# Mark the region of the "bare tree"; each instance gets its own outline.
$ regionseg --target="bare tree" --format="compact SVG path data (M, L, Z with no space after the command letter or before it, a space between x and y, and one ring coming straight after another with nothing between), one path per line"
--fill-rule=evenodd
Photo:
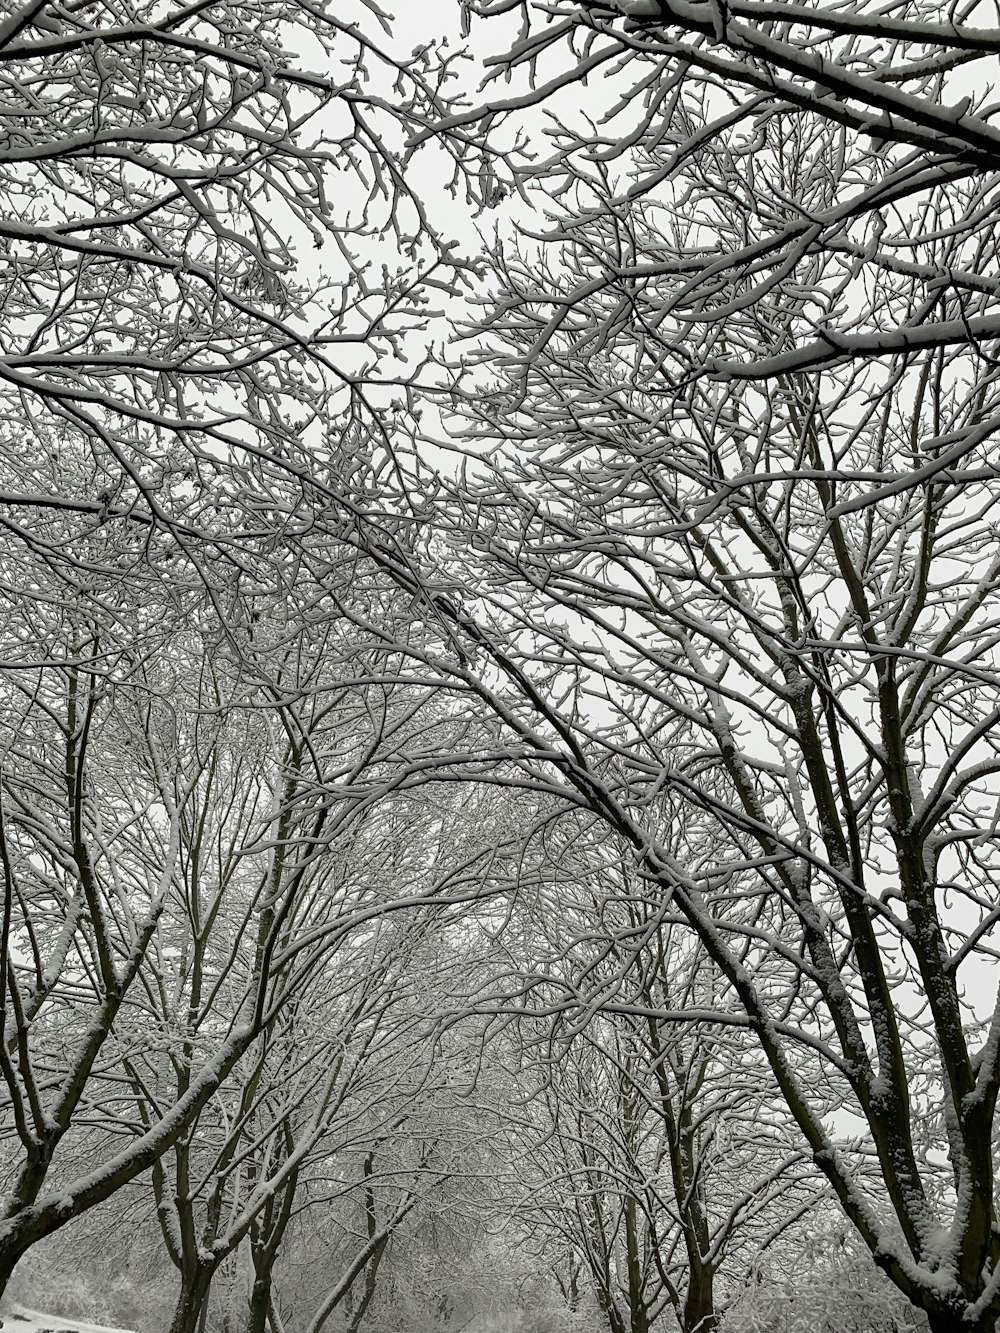
M645 0L572 0L539 7L519 0L470 0L463 8L510 46L489 59L494 72L520 85L517 93L484 101L449 123L488 126L551 104L551 153L535 152L523 175L541 181L548 195L577 201L561 228L569 239L581 222L594 241L602 208L589 192L578 193L582 176L602 179L623 208L644 202L664 212L655 247L635 250L622 235L587 261L587 246L578 246L577 282L559 294L533 288L545 317L533 330L540 346L559 328L573 329L578 302L607 289L606 317L640 322L651 353L675 387L700 375L762 381L790 373L939 349L965 349L964 372L979 377L988 396L988 363L978 355L997 339L996 200L1000 154L992 71L1000 30L973 26L980 16L974 3L943 12L914 2L895 7L891 18L862 1L845 7ZM923 444L918 459L873 469L858 505L914 479L961 467L996 428L995 410L985 405L981 418ZM749 335L739 313L760 303L770 311ZM643 292L656 292L655 312L643 311Z
M1000 1077L1000 1002L994 1003L997 731L995 502L997 135L981 64L1000 44L965 8L941 22L912 3L892 13L772 4L556 3L540 16L518 0L477 0L466 13L524 24L499 71L529 78L507 98L452 114L439 93L450 63L432 50L401 60L340 16L284 4L235 15L191 7L152 16L30 3L0 29L11 90L7 194L38 201L9 223L4 361L10 547L28 560L11 619L3 857L8 1014L0 1046L18 1153L0 1247L2 1277L29 1243L145 1170L175 1143L335 946L342 923L322 915L322 844L363 812L428 780L506 784L596 819L631 855L643 931L611 914L605 968L583 970L558 1006L585 1021L641 976L657 931L690 930L740 1010L645 1000L661 1040L672 1023L741 1024L754 1032L797 1128L868 1252L935 1329L993 1333L1000 1315L1000 1249L992 1142ZM96 1175L60 1174L85 1104L110 1142L118 1102L89 1103L102 1060L130 1036L128 1005L169 905L187 901L177 865L202 769L185 777L161 673L184 676L192 604L238 687L237 725L262 730L273 805L240 852L225 900L257 928L205 968L240 992L219 1033L199 1001L212 1052L179 1100ZM334 341L399 350L393 333L424 318L415 287L455 268L401 174L412 145L388 147L386 119L478 163L478 202L499 202L482 149L491 127L606 70L616 103L597 129L566 119L534 168L550 230L500 247L477 368L454 384L462 474L404 440L396 407L377 418L360 372L332 359ZM348 719L332 682L297 676L294 625L350 621ZM321 183L332 162L306 136L341 110L343 161L369 166L374 187L349 219L332 218ZM496 856L480 839L437 885L450 909L482 897ZM369 286L359 254L386 219L413 257L405 275ZM339 267L315 281L291 273L297 238L332 237ZM306 74L283 52L295 33L324 59L348 54L343 82ZM229 726L229 692L211 708L192 685L189 727ZM395 109L363 82L372 61L400 80ZM283 946L286 903L311 923L301 944ZM117 633L137 587L149 596L143 626ZM351 919L357 924L414 906L405 893ZM363 210L383 188L390 202L383 220Z
M621 200L596 171L584 184L594 209L559 222L552 244L530 239L500 255L483 357L500 370L469 387L457 429L469 466L435 512L449 546L427 544L423 572L386 542L383 560L429 609L407 650L491 709L528 786L595 814L632 848L643 895L664 922L686 921L735 995L814 1159L877 1263L937 1329L994 1329L1000 1305L992 1136L1000 1072L1000 1008L994 1002L996 742L994 470L988 451L997 376L990 351L975 338L952 346L885 342L857 364L783 361L763 375L693 374L685 347L691 324L672 300L688 222L671 202ZM748 276L702 313L715 345L788 346L801 311L828 282L822 271L796 293L792 279L758 298ZM966 238L988 280L988 255L940 192L928 191L927 244ZM781 155L780 140L759 152L764 191L782 169L793 202L799 158ZM718 191L710 213L740 228L758 205ZM826 191L848 194L856 160L846 153ZM909 310L924 276L893 271ZM695 208L709 151L688 161ZM831 1087L845 1107L839 1126L825 1117ZM978 214L960 192L962 214L991 227L995 213ZM677 823L685 832L677 850L666 832ZM874 1159L882 1182L873 1190L866 1167Z
M443 90L460 55L428 41L416 54L404 54L375 2L332 5L265 0L251 8L30 2L10 11L0 30L4 86L0 263L4 317L0 369L5 527L31 547L60 513L85 527L119 517L137 549L154 526L168 530L189 554L199 539L227 547L247 525L240 493L264 472L276 478L301 470L303 438L336 399L349 414L369 411L364 389L378 360L395 365L396 339L425 318L424 278L448 287L462 263L444 244L433 208L412 186L410 136L448 109ZM431 131L441 153L455 167L455 188L475 197L480 173L476 143ZM61 460L64 449L83 451L91 465L76 476Z
M6 969L2 1043L8 1186L0 1242L3 1281L29 1246L147 1171L170 1149L182 1152L196 1126L218 1113L220 1086L253 1063L314 986L328 994L327 962L355 932L371 937L383 915L460 912L482 892L474 870L481 848L466 863L423 874L401 854L399 878L380 870L380 859L400 843L388 812L389 833L359 879L339 879L360 823L423 770L420 751L437 733L405 685L395 691L380 680L365 653L334 623L310 639L251 599L222 636L212 602L129 606L118 588L87 605L52 607L47 626L37 616L38 592L29 586L23 621L13 616L7 628L14 655L28 626L35 660L8 663L4 695L3 943ZM301 1142L318 1140L329 1116L316 1110ZM288 1177L303 1150L300 1139L278 1175ZM427 844L413 839L407 855L419 858ZM144 1113L128 1110L138 1093Z
M164 1241L182 1280L172 1330L183 1333L205 1326L210 1285L219 1266L247 1240L253 1272L247 1328L262 1333L273 1302L271 1271L296 1207L299 1185L315 1157L325 1162L339 1153L366 1154L369 1177L376 1143L388 1124L401 1136L407 1123L403 1109L420 1091L413 1063L423 1075L426 1041L400 1010L401 994L410 984L398 969L414 962L404 940L383 959L377 955L386 932L377 930L357 947L340 949L328 962L331 992L321 1006L312 994L302 993L283 1025L273 1024L173 1149L154 1164L152 1179ZM392 1057L402 1045L411 1050L410 1068L404 1072ZM150 1119L144 1082L135 1077L144 1122Z
M1000 1072L1000 1004L994 1004L996 695L995 467L988 444L996 428L996 136L981 67L998 34L965 26L970 10L938 25L911 6L893 15L773 6L565 5L536 24L528 6L503 1L467 7L487 18L518 11L525 26L501 69L533 71L560 49L568 56L551 79L477 111L502 119L608 68L617 101L597 135L558 125L551 159L537 166L550 228L498 249L478 371L461 400L460 446L468 465L436 513L450 553L429 544L422 576L386 544L384 557L430 606L424 643L410 649L485 703L502 723L530 785L594 813L631 845L651 907L690 926L738 999L811 1152L876 1261L937 1328L994 1329L1000 1307L992 1135ZM812 1092L833 1080L849 1113L841 1130L829 1123ZM863 1180L866 1153L879 1164L881 1189ZM664 831L676 817L685 831L677 851Z
M320 1227L317 1182L330 1174L346 1173L345 1193L363 1193L366 1235L309 1325L318 1329L363 1276L365 1294L354 1318L359 1323L374 1291L379 1263L393 1232L430 1191L441 1172L435 1161L436 1116L429 1110L449 1073L439 1054L439 1027L447 1015L449 958L435 945L449 924L447 885L456 845L427 835L431 805L417 795L403 812L387 804L369 808L317 856L313 850L308 892L285 916L274 953L295 959L288 1004L273 1016L234 1070L178 1141L153 1166L152 1180L163 1237L182 1282L172 1329L189 1333L207 1318L209 1289L219 1266L247 1240L253 1276L247 1328L260 1333L273 1306L272 1270L290 1221L306 1209ZM182 1019L191 1041L170 1055L171 1072L164 1078L161 1052L126 1064L143 1125L152 1124L186 1088L194 1049L223 1022L233 993L232 932L239 934L243 921L224 903L192 941L184 940L185 977L175 993L158 977L147 1006L167 1029ZM191 858L211 884L223 879L205 856L239 829L231 800L219 821L198 819L199 856ZM402 1165L400 1147L416 1138L418 1162ZM316 938L327 941L317 955Z
M685 1333L707 1333L718 1326L720 1312L785 1231L807 1218L824 1192L820 1177L800 1146L792 1141L776 1089L763 1073L736 1015L725 1007L731 995L683 924L667 924L636 883L627 851L597 821L554 808L525 852L519 871L519 898L510 918L511 1010L523 1013L522 1039L537 1071L539 1093L526 1110L531 1130L522 1136L526 1196L522 1207L544 1252L553 1250L546 1237L559 1237L577 1267L577 1300L583 1284L592 1290L612 1333L642 1333L674 1320ZM675 828L674 845L681 852L684 839Z

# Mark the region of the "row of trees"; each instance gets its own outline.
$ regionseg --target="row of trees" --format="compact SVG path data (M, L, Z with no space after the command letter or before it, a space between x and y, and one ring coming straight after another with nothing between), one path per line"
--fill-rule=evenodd
M637 0L461 3L466 47L430 42L407 56L378 8L74 5L30 2L0 23L4 63L3 586L4 1170L0 1284L40 1241L142 1183L180 1286L172 1333L205 1322L213 1280L238 1263L249 1278L248 1329L282 1332L281 1255L343 1200L335 1272L294 1326L377 1318L394 1232L419 1230L456 1179L502 1181L490 1204L576 1317L590 1294L610 1333L711 1332L723 1316L785 1318L762 1277L827 1232L884 1272L899 1299L871 1296L867 1316L993 1333L1000 1309L993 1141L1000 1060L996 975L996 628L997 132L985 62L1000 50L1000 34L963 10ZM441 234L442 200L413 184L424 173L501 219L496 241L471 260ZM496 33L504 94L462 90L463 71ZM442 299L458 335L434 363L425 350ZM496 147L534 116L540 132L504 156ZM480 308L460 304L474 269Z
M417 1136L430 1180L440 1173L432 1128L419 1124L421 1098L437 1096L444 1065L433 1056L439 1006L425 1004L439 987L463 988L439 935L480 891L483 823L463 828L476 800L444 801L429 829L430 805L408 797L406 745L432 744L439 724L416 713L410 693L355 680L365 661L328 625L311 643L278 644L272 659L284 699L250 678L219 644L205 644L199 613L162 614L140 641L134 617L121 608L116 622L60 610L45 653L32 607L36 662L9 673L3 823L7 989L1 1057L7 1089L5 1277L35 1242L148 1173L165 1244L182 1278L176 1329L194 1328L214 1271L244 1241L258 1268L256 1328L268 1303L267 1277L306 1165L334 1156L356 1189L382 1142Z
M205 605L154 608L147 595L138 614L122 603L101 621L64 606L54 615L49 649L10 673L3 815L8 970L2 1056L7 1088L4 1255L8 1276L34 1247L96 1208L99 1226L109 1225L106 1203L125 1197L148 1250L155 1229L179 1282L172 1330L204 1327L213 1286L237 1273L236 1309L246 1297L246 1329L280 1326L282 1302L311 1333L338 1313L357 1324L367 1314L390 1239L409 1218L433 1217L455 1180L506 1181L485 1212L488 1227L512 1212L523 1235L540 1239L543 1274L568 1247L592 1284L614 1333L655 1323L656 1303L630 1273L629 1314L620 1311L620 1240L635 1261L637 1206L646 1220L641 1245L686 1329L714 1315L713 1278L753 1267L746 1253L722 1265L732 1236L752 1232L802 1153L776 1158L758 1124L749 1136L767 1161L736 1203L725 1185L713 1254L701 1252L710 1227L702 1168L723 1113L762 1093L737 1089L713 1029L656 1019L578 1033L553 1068L536 1054L546 1026L490 1033L490 1014L515 1012L509 977L549 968L567 924L569 884L592 885L591 896L572 904L583 948L602 894L601 846L557 871L549 849L529 879L524 855L532 813L484 786L426 785L428 763L445 777L470 739L470 725L400 681L392 690L348 625L325 625L315 638L276 636L265 661L284 692L266 689L234 654L204 643ZM300 1277L274 1299L281 1248L326 1224L344 1228L327 1284L303 1306ZM648 1005L663 1003L681 968L700 968L667 933L649 960ZM623 1136L624 1160L597 1145L608 1114ZM454 1205L480 1226L484 1212L463 1195ZM567 1140L561 1118L575 1102L576 1128ZM255 628L262 644L273 629L263 613ZM712 987L696 974L687 991ZM545 899L525 896L533 879Z
M449 976L436 942L452 901L474 897L475 849L435 848L425 813L407 806L408 745L431 744L436 726L331 615L299 597L280 527L295 528L303 451L319 444L315 483L334 485L349 474L374 358L390 356L402 331L419 323L428 279L450 290L460 269L406 177L405 135L441 116L446 53L402 54L377 8L266 3L257 6L11 5L3 17L3 262L4 744L3 757L5 1196L0 1236L0 1287L27 1251L68 1222L148 1181L165 1248L181 1279L173 1328L203 1323L210 1280L239 1250L255 1270L248 1328L264 1327L273 1259L307 1183L331 1160L329 1198L361 1191L367 1218L377 1216L370 1180L391 1140L394 1165L380 1189L377 1229L343 1253L339 1291L316 1296L326 1315L376 1263L386 1234L443 1172L417 1107L436 1090L435 1021L414 999ZM396 239L393 273L369 278L370 257L385 233ZM476 152L463 146L457 174L471 199L477 187ZM323 443L335 418L343 431L339 449ZM440 811L442 830L457 818L458 802ZM328 596L352 577L345 565Z

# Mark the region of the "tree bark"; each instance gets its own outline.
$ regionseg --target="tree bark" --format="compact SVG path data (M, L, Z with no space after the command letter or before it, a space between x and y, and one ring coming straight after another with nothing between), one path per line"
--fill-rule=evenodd
M631 1333L649 1333L648 1310L645 1299L645 1288L640 1246L636 1200L630 1196L625 1203L626 1243L626 1254L628 1281L630 1326Z
M22 1256L22 1252L0 1247L0 1298L1 1300L17 1264Z
M207 1312L207 1301L215 1271L215 1264L198 1264L182 1272L182 1285L169 1333L199 1333L203 1315Z
M996 1316L986 1315L975 1321L964 1321L960 1311L942 1311L927 1315L930 1333L980 1333L997 1333L998 1323Z
M251 1288L246 1326L246 1333L266 1333L271 1296L271 1281L269 1269L257 1269Z
M709 1266L689 1265L688 1283L682 1318L683 1333L715 1333L719 1326L719 1316L716 1310L714 1295L714 1270Z

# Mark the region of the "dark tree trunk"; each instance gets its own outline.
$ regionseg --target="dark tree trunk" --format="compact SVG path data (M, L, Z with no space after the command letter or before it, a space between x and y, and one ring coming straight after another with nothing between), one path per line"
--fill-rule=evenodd
M636 1201L632 1196L626 1200L625 1211L626 1250L629 1296L629 1313L631 1333L649 1333L648 1312L645 1297L645 1288L643 1266L640 1249L640 1240Z
M0 1252L0 1298L1 1300L13 1273L21 1257L21 1252L15 1252L12 1248L4 1247Z
M998 1333L998 1321L995 1317L985 1316L975 1322L963 1320L959 1311L945 1311L927 1315L930 1333Z
M180 1294L169 1333L199 1333L202 1321L207 1312L207 1301L216 1265L199 1264L182 1271L182 1282Z
M8 1225L11 1229L0 1244L0 1300L4 1294L15 1269L29 1249L53 1230L52 1226L34 1223L26 1216L27 1208L0 1223L0 1227ZM69 1217L69 1211L63 1215Z
M246 1325L246 1333L266 1333L271 1293L270 1269L258 1269L255 1274L250 1293L248 1315Z
M689 1278L682 1319L683 1333L715 1333L719 1326L719 1316L716 1310L714 1295L714 1270L710 1267L690 1265L689 1270Z
M628 1333L625 1324L613 1300L605 1287L601 1286L596 1289L598 1305L607 1320L610 1333Z

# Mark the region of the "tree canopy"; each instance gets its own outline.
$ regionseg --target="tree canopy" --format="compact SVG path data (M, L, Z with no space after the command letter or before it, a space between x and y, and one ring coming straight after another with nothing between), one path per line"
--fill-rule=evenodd
M787 1328L796 1299L817 1327L995 1331L1000 1314L995 1108L1000 1091L997 470L998 30L984 5L750 0L441 0L419 25L377 7L271 0L248 6L31 2L0 15L0 244L4 297L0 328L0 807L5 995L0 1033L0 1284L20 1281L43 1250L86 1270L98 1221L127 1200L144 1264L174 1281L172 1333L395 1330L400 1311L440 1332L496 1320L621 1333ZM515 1258L486 1277L499 1236Z

